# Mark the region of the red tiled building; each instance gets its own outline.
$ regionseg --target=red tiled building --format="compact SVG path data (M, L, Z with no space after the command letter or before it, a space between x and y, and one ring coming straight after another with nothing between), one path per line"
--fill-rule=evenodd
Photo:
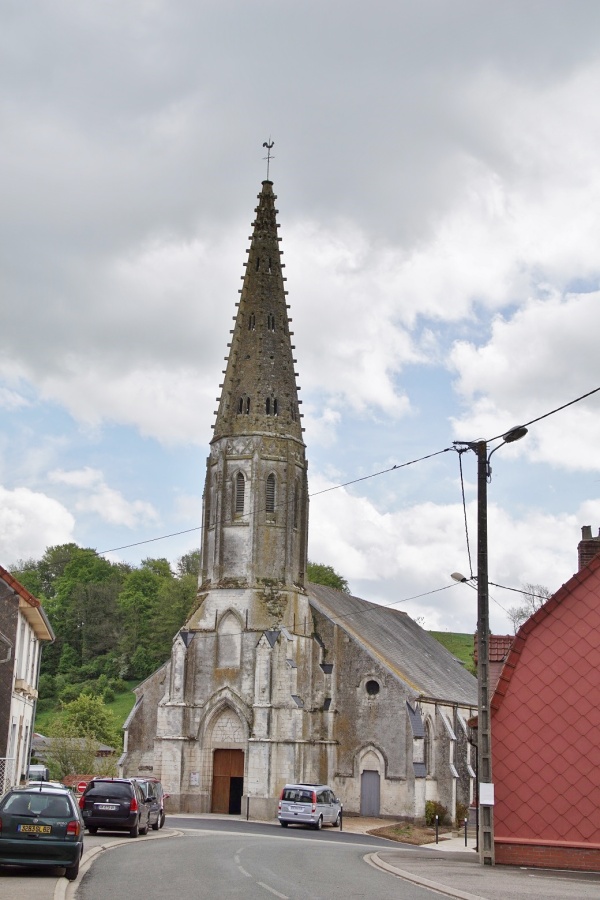
M495 857L498 864L522 865L600 871L600 555L590 552L600 550L600 538L591 538L591 529L586 525L579 548L580 570L521 626L508 653L492 702L493 764L495 788Z

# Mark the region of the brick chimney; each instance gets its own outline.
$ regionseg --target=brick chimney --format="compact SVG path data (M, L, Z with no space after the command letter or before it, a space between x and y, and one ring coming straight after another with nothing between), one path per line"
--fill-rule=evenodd
M581 571L600 551L600 529L597 537L592 536L591 526L582 526L582 538L578 546L578 571Z

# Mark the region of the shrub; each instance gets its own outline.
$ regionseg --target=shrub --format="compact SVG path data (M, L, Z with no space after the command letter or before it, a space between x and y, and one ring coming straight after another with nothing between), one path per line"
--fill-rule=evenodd
M438 816L439 824L443 824L446 825L451 824L447 808L437 801L426 801L425 808L425 817L426 825L431 826L435 824L435 817Z
M458 824L461 825L463 824L465 819L468 819L469 813L469 807L465 804L457 801L456 808L456 819Z
M63 704L67 704L78 698L84 688L84 684L78 683L80 684L68 684L60 690L58 697Z
M47 674L43 674L39 676L38 693L40 700L53 697L55 693L55 685L54 676Z

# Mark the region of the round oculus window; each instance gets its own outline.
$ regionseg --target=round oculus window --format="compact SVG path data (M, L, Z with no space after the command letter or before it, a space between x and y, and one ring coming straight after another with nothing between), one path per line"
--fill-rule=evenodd
M380 689L379 683L375 680L370 680L366 682L365 688L366 686L366 691L369 696L375 696L379 693Z

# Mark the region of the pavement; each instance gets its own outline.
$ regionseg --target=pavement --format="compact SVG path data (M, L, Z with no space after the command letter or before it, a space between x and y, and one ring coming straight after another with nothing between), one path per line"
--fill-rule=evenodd
M444 896L466 900L505 900L512 898L523 900L597 900L600 896L600 874L502 866L481 866L472 837L468 837L466 849L464 835L449 837L440 834L440 842L415 848L389 842L390 847L365 854L365 862L396 877L433 890ZM18 870L3 869L0 873L0 900L49 900L74 900L79 882L99 854L123 842L124 836L86 836L86 851L82 860L79 877L75 882L69 882L62 876L62 870L37 872L30 870L21 876ZM391 820L344 816L343 832L367 835L379 828L392 824ZM139 837L137 841L169 839L183 833L165 826L162 831ZM208 815L182 815L177 818L204 819L238 819L243 817Z
M482 866L475 850L475 838L468 835L466 846L464 834L451 837L440 835L439 842L417 847L396 846L390 841L390 849L379 850L364 857L366 862L395 876L459 900L505 900L512 898L523 900L597 900L600 896L600 873L592 873L505 866ZM392 824L389 820L360 818L346 816L343 822L344 832L368 834L379 828Z

